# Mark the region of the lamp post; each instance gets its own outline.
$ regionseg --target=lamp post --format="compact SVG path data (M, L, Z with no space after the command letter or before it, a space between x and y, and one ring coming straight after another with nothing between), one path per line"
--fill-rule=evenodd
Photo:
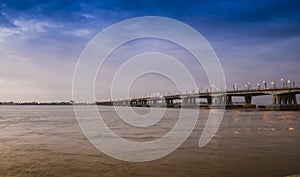
M214 92L216 91L216 86L215 85L211 85L211 91Z
M293 88L297 88L295 86L295 81L293 81Z
M248 90L251 90L251 83L249 81L247 84L248 86Z
M273 87L274 90L276 86L275 82L271 82L271 84Z
M283 85L283 88L285 88L285 85L284 80L285 79L281 78L281 81Z
M289 79L287 82L290 86L291 88L291 81ZM287 86L288 88L288 85Z
M238 90L238 86L235 82L235 84L233 84L233 90L236 91Z
M267 83L264 79L263 83L265 87L266 90L267 88Z

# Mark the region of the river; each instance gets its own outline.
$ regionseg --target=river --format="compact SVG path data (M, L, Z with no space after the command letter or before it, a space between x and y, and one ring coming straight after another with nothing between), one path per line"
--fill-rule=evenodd
M268 111L246 110L226 110L221 125L213 139L205 147L199 148L198 143L205 121L203 117L207 116L210 110L200 110L199 119L194 130L189 138L176 150L169 155L154 161L138 163L120 161L112 158L99 151L85 138L76 120L72 106L0 106L0 176L24 177L43 176L51 177L66 176L84 177L101 176L146 176L181 177L202 176L231 177L235 176L244 177L281 177L300 172L300 111ZM173 127L180 110L168 108L159 126L154 126L150 129L137 129L128 125L118 124L117 116L112 107L104 107L98 106L99 112L106 116L107 121L115 132L128 139L138 141L148 141L164 134ZM149 113L149 108L135 108L137 113L144 114Z

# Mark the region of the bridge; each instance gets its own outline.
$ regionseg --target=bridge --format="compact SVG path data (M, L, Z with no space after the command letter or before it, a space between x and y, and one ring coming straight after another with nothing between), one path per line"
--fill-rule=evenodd
M118 106L146 107L196 107L200 106L205 107L211 107L226 106L227 108L242 107L250 108L257 106L252 104L252 97L266 95L273 95L272 105L279 106L285 106L294 107L296 106L299 110L299 104L298 106L296 95L300 93L300 87L280 88L266 88L250 89L248 86L248 89L242 90L218 91L213 91L207 90L202 92L200 91L192 93L187 93L183 94L179 93L175 94L168 94L160 96L151 96L131 98L127 99L113 100L97 101L96 103L97 105ZM244 103L240 105L234 105L232 97L244 97ZM205 99L207 103L200 103L198 99Z

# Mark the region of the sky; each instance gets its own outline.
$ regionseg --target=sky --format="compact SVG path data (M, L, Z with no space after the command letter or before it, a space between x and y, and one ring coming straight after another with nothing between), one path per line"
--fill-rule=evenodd
M14 0L0 0L0 101L67 101L72 99L72 81L77 61L85 47L94 36L108 27L120 21L135 17L148 16L160 16L175 19L184 23L197 30L210 44L215 51L222 65L226 79L227 87L231 88L232 84L238 83L241 89L248 81L254 86L264 80L277 82L277 86L281 86L280 78L288 79L300 86L300 49L300 2L296 0L253 1L249 0L243 1L215 1L205 0L201 1L151 0L132 1L78 0L28 0L24 1ZM115 52L106 65L102 74L97 79L96 88L97 100L109 98L109 88L112 78L111 74L106 75L109 71L114 70L124 62L124 56L131 56L133 51L167 51L171 49L176 52L180 59L191 71L197 82L199 88L208 86L207 79L203 70L194 68L193 60L182 50L172 44L162 40L148 39L128 43ZM131 90L133 96L147 95L158 92L175 92L176 88L172 82L165 77L155 74L148 74L137 79Z

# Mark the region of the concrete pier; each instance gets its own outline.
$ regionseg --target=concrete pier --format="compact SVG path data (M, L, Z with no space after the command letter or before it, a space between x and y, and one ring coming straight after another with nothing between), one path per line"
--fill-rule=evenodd
M273 95L273 104L297 104L296 94L292 93L287 93L289 94L277 94Z

